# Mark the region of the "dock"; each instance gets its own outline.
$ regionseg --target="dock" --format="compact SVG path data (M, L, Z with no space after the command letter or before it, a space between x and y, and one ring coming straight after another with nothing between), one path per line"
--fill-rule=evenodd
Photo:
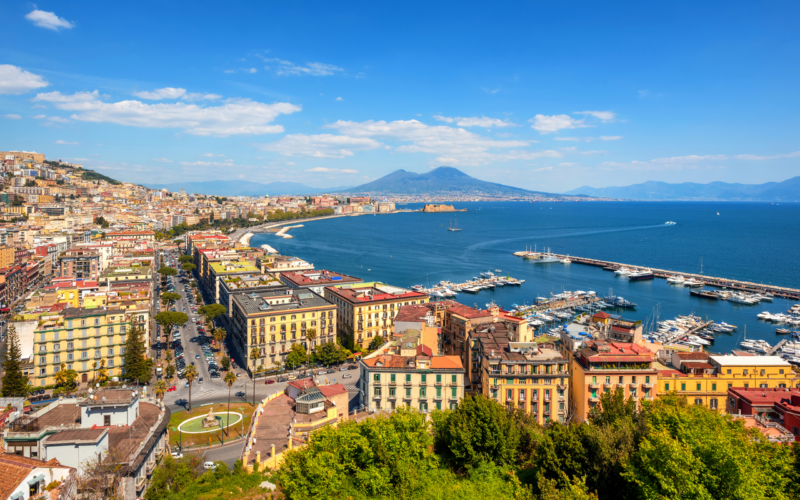
M692 278L703 283L708 286L752 293L769 293L777 297L800 301L800 289L781 287L771 285L709 276L693 273L686 273L654 268L650 267L655 277L665 279L681 275L685 278ZM568 258L573 263L587 265L613 271L625 267L634 270L641 270L649 267L639 265L634 265L581 257L553 254L556 258Z
M681 333L677 333L668 339L662 342L663 345L668 345L682 337L690 335L694 335L698 332L706 328L714 323L714 321L708 321L689 330L689 331Z
M770 349L767 355L773 355L777 352L787 343L787 339L784 339L780 341L780 342Z

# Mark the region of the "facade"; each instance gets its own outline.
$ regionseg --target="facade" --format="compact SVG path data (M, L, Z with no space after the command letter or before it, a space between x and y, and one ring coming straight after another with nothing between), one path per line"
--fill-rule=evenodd
M426 413L434 409L453 409L464 396L464 369L458 356L434 356L430 348L420 343L419 338L409 337L388 342L380 348L359 361L361 376L359 381L362 401L370 411L393 410L400 406L408 406Z
M507 333L488 333L477 335L481 362L481 386L483 395L498 402L510 410L518 408L534 416L540 424L544 425L552 421L564 423L570 418L569 395L569 363L552 344L529 342L510 342Z
M97 252L78 249L73 250L69 250L60 258L61 262L60 269L61 277L76 280L86 280L97 281L99 277L101 268L100 263L100 256Z
M656 396L658 372L654 366L654 354L646 348L638 344L611 341L589 340L584 343L585 347L573 355L571 363L571 381L570 386L572 398L570 403L574 408L574 420L581 422L587 420L590 412L599 403L601 392L609 392L622 389L626 399L631 398L635 401L652 399Z
M320 295L324 294L324 288L328 286L338 285L352 283L362 283L363 279L326 270L312 270L310 271L286 271L280 273L280 280L292 289L309 289Z
M778 389L797 388L800 383L800 378L788 362L777 356L710 356L705 353L673 353L672 366L678 369L659 371L658 382L658 393L674 392L687 398L689 403L724 412L726 408L725 400L729 389L738 387L746 389L754 388L763 389Z
M336 325L337 307L311 291L276 290L274 291L243 293L233 295L231 302L232 333L231 342L234 349L251 372L259 367L267 369L284 362L293 344L301 344L307 350L313 350L317 345L335 340L337 334ZM258 348L260 353L259 359L254 360L249 357L253 348ZM309 332L314 329L313 339L309 338Z
M773 441L800 441L800 390L794 389L774 389L733 387L728 389L726 408L728 413L737 417L751 417L756 421L751 425L757 427Z
M387 339L393 334L394 319L401 306L423 304L429 302L429 295L376 282L365 283L329 286L325 288L325 298L336 305L338 313L338 328L342 344L355 349L366 348L375 336L380 335L383 339Z
M11 500L27 500L35 498L56 498L60 500L70 500L76 497L76 470L71 467L62 465L55 459L43 461L14 454L2 453L0 457L0 471L2 471L2 482L0 482L0 498ZM45 487L55 481L62 483L57 490L51 490L50 494L45 493ZM54 496L42 497L51 494Z
M33 386L52 385L56 383L55 375L61 369L60 365L64 363L67 369L72 369L78 372L78 382L85 383L94 378L98 369L105 367L109 377L122 375L124 368L122 363L126 336L130 329L132 320L146 328L148 322L144 312L138 313L120 309L108 309L103 306L94 309L76 308L66 308L60 315L43 317L34 333L34 371Z

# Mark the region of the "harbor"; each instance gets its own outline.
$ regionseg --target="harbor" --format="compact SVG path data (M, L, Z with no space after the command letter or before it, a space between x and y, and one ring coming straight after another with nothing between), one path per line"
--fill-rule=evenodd
M502 272L497 268L494 272L490 271L482 272L479 277L474 277L470 280L458 283L454 283L446 280L441 281L431 287L427 287L422 285L412 285L413 290L425 293L435 298L452 298L456 296L461 292L475 294L483 290L490 290L498 287L511 286L521 286L525 281L524 279L520 280L509 276L501 276L494 274Z

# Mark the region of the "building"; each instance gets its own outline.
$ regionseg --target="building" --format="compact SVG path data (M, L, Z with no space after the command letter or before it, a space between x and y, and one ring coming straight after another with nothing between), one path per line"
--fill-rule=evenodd
M60 258L60 277L75 280L86 280L97 281L99 277L101 268L100 261L100 255L96 252L91 250L77 249L69 249Z
M552 343L522 342L511 342L506 331L476 333L481 367L480 373L482 394L500 403L510 410L518 408L534 416L540 424L544 425L552 421L564 423L570 418L569 397L569 364Z
M731 387L727 391L727 399L726 410L732 416L745 418L746 425L757 428L762 432L772 441L782 442L793 441L800 441L800 390L787 388L779 389Z
M660 394L674 392L687 398L689 403L724 412L726 411L725 399L730 388L740 387L746 389L754 388L763 389L778 389L797 388L800 383L800 376L793 371L791 364L777 356L712 356L702 352L683 353L677 352L672 354L671 362L673 369L659 370L658 381L658 390Z
M259 269L253 264L247 261L224 261L220 262L212 262L208 264L209 273L207 277L207 288L214 297L216 301L219 301L220 295L220 283L223 279L227 279L239 276L250 276L254 274L260 274Z
M430 348L421 343L419 335L406 335L402 339L390 341L359 361L361 376L359 383L362 403L366 405L369 411L393 410L399 406L407 406L426 413L433 409L453 409L464 396L464 381L465 371L458 356L435 356Z
M155 468L156 462L167 450L167 427L171 414L168 408L144 399L138 392L128 389L101 389L83 399L61 399L50 404L35 414L19 418L10 424L4 436L5 445L8 452L31 458L52 461L83 471L90 460L100 457L106 462L118 466L113 479L118 480L122 498L131 500L142 497Z
M45 488L53 482L61 483L57 490L50 490L54 495L45 498L55 498L59 500L70 500L76 497L76 470L71 467L61 465L56 458L48 461L37 460L14 454L2 453L0 457L0 478L0 499L7 500L26 500L36 498L44 498Z
M146 312L132 312L127 310L99 307L94 309L78 308L67 308L59 315L43 316L34 332L34 375L32 382L34 386L55 385L55 375L61 368L63 362L67 369L77 370L79 377L77 382L86 383L95 377L97 370L104 366L109 377L121 376L124 369L122 362L126 337L133 321L145 330L149 323ZM145 332L144 339L149 338Z
M430 298L426 294L377 282L358 283L325 287L325 298L336 305L338 313L338 328L342 344L349 348L366 348L372 341L373 337L380 335L384 339L388 339L393 333L394 319L401 306L427 303Z
M338 285L352 283L363 283L363 279L326 270L311 270L309 271L286 271L280 273L280 280L292 289L309 289L320 295L324 294L323 289L328 286Z
M0 268L4 268L9 267L15 264L15 248L8 246L0 246Z
M654 366L655 355L648 349L638 344L619 342L608 340L586 340L583 348L572 357L570 386L572 398L570 403L574 408L574 420L581 422L585 421L594 407L599 403L601 392L610 392L621 388L626 399L630 398L635 401L652 399L656 396L658 372Z
M283 290L288 289L280 280L269 274L263 274L255 273L247 275L236 275L225 277L219 282L219 297L218 302L226 307L227 312L226 317L230 322L232 307L232 295L239 293L258 293L266 291Z
M292 345L297 343L310 350L323 343L335 341L337 333L336 325L337 307L313 292L307 290L297 291L284 289L271 291L234 294L231 301L232 334L231 343L235 353L241 361L251 372L259 368L270 369L283 363ZM253 360L250 355L253 348L259 349L260 355L259 359Z
M22 151L8 151L6 152L0 152L0 157L5 158L9 156L13 156L14 164L21 164L27 162L25 161L32 162L38 164L43 164L45 161L45 155L41 153Z

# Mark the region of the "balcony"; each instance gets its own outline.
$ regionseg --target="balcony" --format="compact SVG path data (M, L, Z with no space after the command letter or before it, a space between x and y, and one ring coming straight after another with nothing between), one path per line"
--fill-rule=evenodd
M589 386L590 389L599 389L601 384L597 383L590 383Z
M604 383L603 385L604 389L609 390L612 388L613 384L609 383Z
M451 381L447 383L449 384L448 385L452 387L456 387L458 386L458 382Z
M600 400L600 398L596 396L590 396L589 398L589 402L592 403L598 403Z
M409 380L405 380L407 381L404 381L404 386L411 386L412 384L413 383Z
M643 383L642 386L645 389L652 389L654 384L650 383Z
M635 389L639 387L639 384L637 383L630 383L629 385L630 389Z
M397 384L395 380L390 380L389 383L390 386L396 386L396 384Z
M443 383L442 381L437 381L433 384L436 386L442 387Z
M141 491L144 487L146 483L146 479L147 479L145 475L136 478L136 489L137 491Z
M151 461L146 463L146 471L147 475L151 475L153 471L155 465L155 461Z
M419 385L422 386L427 386L427 381L421 380L423 381L420 381Z
M435 397L434 395L434 400L441 401L443 398L444 397L440 395L436 395Z

